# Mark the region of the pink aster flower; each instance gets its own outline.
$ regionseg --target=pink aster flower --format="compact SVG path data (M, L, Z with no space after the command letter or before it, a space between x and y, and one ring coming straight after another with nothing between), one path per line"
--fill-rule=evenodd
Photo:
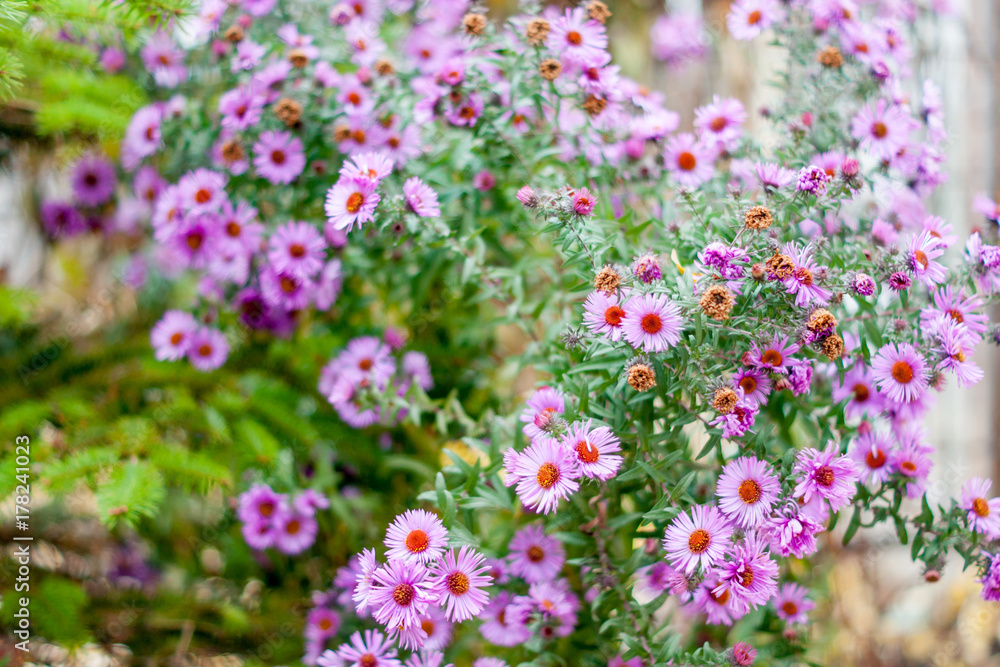
M217 212L227 198L225 187L228 180L225 175L205 168L200 168L187 172L178 182L177 193L179 197L179 203L185 210L194 213Z
M419 626L419 620L436 601L436 595L428 578L428 571L422 563L412 560L389 560L386 564L378 568L373 575L373 585L368 597L375 620L389 628L397 628L404 629Z
M784 620L789 624L808 624L808 613L816 606L807 596L809 591L803 587L793 583L786 583L780 587L772 603L778 617Z
M74 199L83 206L96 207L108 201L112 197L117 182L113 164L105 158L95 155L89 155L81 158L74 167L72 175L72 183Z
M335 230L351 231L356 224L359 228L365 223L374 221L374 212L380 200L380 196L375 192L376 185L369 180L341 179L328 190L325 206L325 210L329 225Z
M600 291L595 291L588 296L584 305L585 311L583 319L584 323L591 332L604 336L613 341L617 342L621 338L623 317L625 313L619 304L618 294L613 294L609 297Z
M219 218L219 226L222 231L218 236L218 244L223 251L236 252L249 255L259 250L263 236L264 227L256 219L258 210L244 201L239 201L234 208L228 198L223 201Z
M196 369L203 371L211 371L223 366L229 354L229 344L224 334L219 330L208 327L201 327L191 335L187 355L190 362Z
M662 270L659 257L652 253L646 253L635 258L631 268L633 275L641 282L645 284L649 284L662 278Z
M879 99L873 108L870 102L865 105L852 121L851 131L854 137L860 141L860 147L883 161L891 160L907 145L910 133L914 128L915 122L903 107L890 103L883 99Z
M701 141L697 140L693 134L687 133L681 133L672 137L667 141L664 152L664 159L667 170L671 172L676 182L683 187L693 189L712 178L714 171L714 161L716 157L714 149Z
M268 261L277 272L287 272L305 276L313 276L322 268L327 245L324 239L314 227L307 222L288 222L278 227L270 238L268 248Z
M538 512L547 514L555 511L560 501L566 499L579 489L580 469L575 456L568 450L552 438L542 436L535 439L531 445L521 453L517 460L514 472L519 479L516 489L518 495L524 505Z
M279 272L266 265L260 272L259 277L261 292L265 301L271 306L281 308L285 310L302 310L308 307L314 293L314 283L309 277L289 272Z
M921 328L925 331L934 331L944 322L950 319L964 326L967 331L974 336L977 343L987 331L988 316L978 311L983 308L983 300L977 295L968 296L962 288L956 289L949 285L944 285L932 293L933 306L928 306L921 310Z
M797 175L793 170L787 169L775 163L766 163L756 162L754 169L755 173L763 188L768 191L776 191L780 189L788 187L796 182Z
M261 133L253 148L254 157L253 164L259 175L273 184L280 184L287 185L296 179L301 173L305 166L306 161L301 140L289 132L268 130Z
M849 449L848 454L855 463L856 468L860 473L861 481L874 485L883 483L888 479L893 471L890 461L890 456L894 443L892 437L887 433L870 429L853 441Z
M891 453L891 467L906 479L906 492L908 498L918 498L924 493L928 476L933 463L928 456L927 449L913 442L908 443L904 442L901 448Z
M374 549L366 549L359 555L354 581L354 588L351 597L356 606L356 610L360 614L366 613L370 606L369 595L374 585L374 575L379 566Z
M528 640L532 635L531 631L523 621L514 602L514 597L508 591L499 591L489 602L480 615L483 621L479 630L487 641L498 646L511 647L519 645Z
M360 631L354 633L351 637L349 642L342 645L335 651L327 650L318 658L318 666L323 667L403 667L402 663L396 658L397 651L381 632L373 630L365 630L363 637Z
M426 563L432 562L440 558L448 544L448 532L439 518L426 510L414 509L397 516L387 530L385 543L388 548L386 556L390 560L410 560Z
M234 131L245 130L256 125L261 119L266 98L262 95L252 86L239 86L221 95L219 99L218 108L221 117L221 124L223 128Z
M441 651L448 647L453 637L453 624L438 606L433 606L428 609L427 614L420 619L420 628L426 636L423 642L422 649L428 651Z
M674 346L680 341L683 324L680 308L665 295L645 294L630 299L624 306L625 316L622 322L622 331L627 341L636 349L642 349L648 352L660 352Z
M574 423L562 440L562 445L573 452L578 460L580 473L584 476L607 481L615 476L622 463L620 441L607 426L591 427L591 420Z
M483 610L490 596L483 589L493 585L485 563L485 556L463 545L457 555L454 550L446 552L442 561L434 567L432 581L434 591L438 597L438 604L443 605L449 620L459 623L477 616Z
M306 626L303 633L307 639L324 640L335 635L339 629L341 624L340 616L334 610L323 607L318 607L311 610L307 616L306 621Z
M737 667L748 667L752 665L757 655L757 650L750 645L744 642L736 642L733 647L731 653L731 659L733 664Z
M511 573L530 583L534 583L553 579L559 574L565 562L565 551L560 541L550 536L545 535L544 526L538 522L524 527L515 534L509 545Z
M274 519L275 537L274 546L283 553L293 555L303 552L314 544L319 529L315 517L299 513L293 510L278 512Z
M530 440L544 434L544 430L538 425L546 426L553 416L565 412L565 400L562 394L558 389L545 386L538 389L527 402L526 406L519 418L524 424L522 431Z
M696 109L694 126L698 131L700 137L708 143L716 145L727 151L733 151L738 145L743 133L742 128L747 118L747 114L741 102L734 98L723 99L716 95L711 104Z
M694 572L699 565L706 570L721 561L731 543L732 526L727 518L715 506L697 505L677 516L666 529L662 544L672 565L689 574Z
M934 351L938 358L935 368L940 371L950 371L955 375L958 386L963 387L970 387L984 378L984 371L972 360L971 355L977 343L976 335L970 332L963 324L951 319L946 319L931 336L935 341Z
M758 368L741 368L734 373L731 381L733 387L741 389L745 400L749 403L758 407L766 404L768 395L772 392L772 383L766 371Z
M192 315L186 312L177 310L171 310L166 312L160 320L151 330L151 341L156 359L162 361L176 361L187 355L193 335L198 328L198 323Z
M1000 538L1000 498L988 498L991 482L984 478L976 477L969 480L962 488L959 507L967 512L968 529L985 535L990 539Z
M287 507L286 497L274 491L267 484L256 484L240 495L238 499L237 516L243 523L264 522L271 522L276 515Z
M786 558L793 555L797 558L802 558L815 552L817 548L817 543L815 535L824 530L823 525L795 501L791 500L784 505L765 523L761 533L769 539L771 549Z
M905 343L887 343L870 359L876 383L879 389L888 399L897 403L909 403L915 401L928 388L929 372L925 359L911 344Z
M801 307L805 306L811 303L824 304L833 296L831 291L817 284L827 274L827 268L818 265L812 257L812 249L810 245L801 251L792 244L787 244L782 251L791 258L795 268L791 275L781 280L787 292L795 296L795 305Z
M377 185L392 172L393 164L391 157L385 152L378 152L372 151L355 155L342 166L339 173L342 178L353 179L366 179Z
M747 529L760 527L770 513L780 490L779 480L768 464L752 456L746 456L729 462L724 468L717 482L716 493L719 507L729 518L742 528Z
M853 461L847 456L840 455L838 446L831 440L824 451L809 447L800 451L794 469L801 477L792 493L796 497L802 497L806 504L815 496L821 497L829 502L833 511L850 503L856 492L856 486L859 476Z
M776 0L738 0L730 7L730 11L726 18L728 30L734 39L741 40L751 40L758 36L765 30L784 19L785 12L781 4Z
M689 607L706 614L706 619L709 624L730 626L746 613L733 607L731 603L732 597L728 590L723 589L717 593L715 592L720 582L717 578L709 577L702 582L696 589L692 600L685 608Z
M845 405L844 412L848 418L862 418L868 415L874 416L881 413L884 403L881 395L876 387L871 369L859 360L853 364L845 373L842 381L833 379L832 397L835 402L839 402L849 399Z
M767 603L777 591L776 581L778 574L778 564L767 554L767 541L762 539L758 534L750 533L745 538L743 542L733 547L728 559L718 566L720 583L714 590L717 596L723 591L728 591L732 598L731 604L733 608L745 612Z
M572 195L572 208L577 215L584 217L588 217L592 215L597 202L596 197L586 188L581 188L574 191Z
M940 240L932 235L926 230L917 235L913 235L908 244L908 260L910 268L919 281L928 287L932 288L944 281L946 274L945 266L934 260L945 253L945 247Z
M706 37L704 21L700 14L692 13L672 13L659 16L651 28L650 35L652 52L654 57L675 67L689 60L704 58L708 51L708 41Z
M184 65L184 51L177 46L166 32L158 30L146 39L140 54L147 69L152 73L157 85L167 88L174 88L187 78L187 69Z
M437 194L432 188L417 177L411 177L404 184L404 196L408 208L420 217L440 217L440 211Z
M798 344L789 342L789 337L776 333L768 344L760 344L754 343L743 358L744 363L753 367L768 370L779 373L787 374L789 370L789 364L794 354L800 349Z
M552 22L547 41L547 47L559 56L564 63L586 67L600 64L603 60L608 42L604 26L600 23L589 18L585 8L578 7L571 9L567 8L564 14Z

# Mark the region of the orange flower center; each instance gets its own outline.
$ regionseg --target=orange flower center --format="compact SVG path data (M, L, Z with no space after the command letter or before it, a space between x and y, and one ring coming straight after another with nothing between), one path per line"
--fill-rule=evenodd
M560 477L559 469L551 463L546 462L540 466L536 477L539 485L544 489L548 489L557 483Z
M285 532L290 535L294 535L298 533L301 529L301 524L299 520L293 519L287 524L285 528Z
M913 379L914 375L912 367L907 362L900 360L894 363L891 370L891 374L894 379L901 384L907 384Z
M776 350L770 349L764 352L761 359L764 363L773 366L779 366L782 364L783 360L781 353Z
M581 44L583 40L581 34L576 31L570 31L566 36L567 41L572 45L577 46Z
M298 285L296 281L292 278L287 276L283 276L280 280L280 286L282 290L286 293L291 293L297 290Z
M947 315L951 317L955 321L959 323L964 323L964 318L963 314L959 311L955 309L951 309L946 311Z
M373 654L367 653L362 655L359 661L359 665L362 667L377 667L378 663L376 658Z
M611 326L619 326L624 315L624 311L618 306L611 306L606 310L604 318L607 324Z
M286 158L284 151L280 150L274 150L271 154L271 159L274 164L280 165L285 162Z
M238 237L241 232L241 226L237 223L231 220L226 226L226 232L228 236L233 237Z
M877 448L874 452L870 451L866 454L865 460L867 465L871 468L876 469L882 467L886 462L887 458L884 452Z
M817 483L824 487L830 487L834 481L834 472L832 468L828 466L822 466L817 469L814 475L814 478Z
M747 16L747 21L748 25L757 25L761 21L762 17L762 13L758 10L755 10Z
M988 502L983 498L974 498L972 505L973 512L980 517L987 517L990 513Z
M877 138L881 139L888 135L888 127L882 122L880 121L873 124L872 128L872 132ZM858 50L864 52L859 46Z
M692 171L697 165L697 158L690 152L685 151L680 154L677 159L677 163L680 168L685 171Z
M187 235L186 242L190 249L197 250L201 247L204 240L204 234L197 232Z
M744 376L739 382L739 387L743 389L745 394L749 394L753 392L757 387L757 382L755 378L751 376Z
M787 601L782 604L782 609L787 615L792 616L796 615L798 611L798 608L795 602L791 601Z
M212 347L207 344L202 344L198 349L198 354L203 357L207 357L211 355L212 351Z
M747 479L742 482L738 488L739 495L742 501L747 504L754 504L761 498L761 489L759 485L755 480Z
M292 257L299 258L303 257L306 253L305 247L301 244L295 243L297 244L292 244L289 248L289 253Z
M353 192L347 199L345 207L349 213L357 213L360 209L364 202L364 196L358 192Z
M449 592L453 595L459 596L465 594L470 589L470 582L468 576L461 572L454 572L446 577L446 585Z
M184 336L181 332L175 332L170 338L170 343L175 346L180 344L183 340Z
M870 390L868 386L863 383L858 383L853 386L854 400L857 402L863 402L867 401L870 395Z
M582 440L576 444L575 449L581 462L588 463L595 463L599 458L600 453L597 447L593 445L587 440Z
M751 585L754 580L754 574L753 569L749 566L745 566L744 571L738 575L739 582L743 587L747 588Z
M716 132L719 132L724 129L727 125L727 121L725 117L721 116L714 118L710 124L711 129Z
M269 517L274 513L275 505L271 502L263 502L259 507L259 513L264 517Z
M423 530L417 529L410 531L405 539L405 546L410 553L420 553L427 549L429 545L429 539L427 535Z
M430 619L423 619L420 624L423 631L429 636L433 635L434 630L435 626L434 622Z
M196 202L200 204L204 204L211 200L211 192L208 190L203 188L196 191L195 198Z
M534 563L541 562L544 558L545 554L542 548L536 545L532 545L527 551L528 560Z
M689 550L693 553L700 554L706 551L711 542L711 538L708 532L703 529L698 529L690 534L688 543L689 545Z
M654 334L658 332L662 329L662 319L655 313L650 313L642 317L641 326L644 331L649 334Z

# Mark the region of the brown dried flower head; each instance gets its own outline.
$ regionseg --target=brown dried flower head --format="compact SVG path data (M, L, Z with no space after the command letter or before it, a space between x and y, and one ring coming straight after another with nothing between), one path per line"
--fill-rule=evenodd
M606 4L598 0L591 0L586 6L590 18L601 23L606 23L607 19L612 15Z
M651 389L656 386L656 380L655 373L651 367L643 363L635 363L628 367L627 379L630 386L637 391L643 392Z
M705 290L699 302L700 306L706 314L713 319L721 321L728 319L735 304L735 298L731 291L725 287L720 285L713 285Z
M758 205L750 208L746 211L744 221L747 228L754 230L764 230L770 227L773 222L773 217L769 208Z
M351 137L351 128L347 125L339 125L334 128L333 135L335 141L339 143L349 140Z
M817 57L817 61L824 67L832 69L840 68L843 64L843 57L839 49L835 46L827 46L818 53Z
M537 18L530 21L526 28L526 39L532 45L540 45L545 42L550 31L550 25L548 20Z
M240 43L244 38L244 28L238 24L234 24L225 30L224 37L226 41L233 43Z
M245 158L245 153L243 148L239 141L235 139L229 139L222 144L221 149L221 154L224 160L228 163L238 162Z
M539 68L539 72L543 78L549 81L554 81L562 73L562 65L557 59L547 58L540 63Z
M466 33L472 35L482 35L488 21L482 13L467 13L463 18L463 26Z
M297 48L290 51L288 58L290 63L297 68L303 68L309 63L309 59L306 53L301 48Z
M821 345L822 353L831 361L835 361L843 356L845 347L843 341L840 336L836 334L832 334L824 339Z
M618 288L621 283L621 276L612 266L604 266L596 275L594 281L595 289L602 292L607 296L611 296Z
M596 116L603 112L607 105L607 102L603 99L592 94L589 94L585 100L583 106L584 110L591 116Z
M274 113L276 117L289 127L293 127L298 124L302 113L302 107L300 103L290 98L281 98L272 107Z
M822 308L818 308L811 313L806 323L806 327L813 332L824 332L831 331L837 326L838 322L834 315L827 310Z
M738 401L738 395L732 388L724 387L717 390L714 395L712 403L713 408L721 414L729 414L734 410Z
M792 260L788 255L782 254L776 251L773 256L765 262L765 268L769 274L773 275L778 279L784 279L792 275L795 270L795 266Z
M395 68L391 61L384 59L379 59L374 64L375 71L381 76L389 76L395 73Z

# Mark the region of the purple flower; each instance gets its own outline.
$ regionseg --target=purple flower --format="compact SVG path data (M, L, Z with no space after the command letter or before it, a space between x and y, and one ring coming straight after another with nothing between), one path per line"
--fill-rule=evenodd
M824 195L826 191L826 185L831 179L823 169L815 165L811 165L804 168L798 173L796 186L798 191L810 193L819 197Z
M742 389L746 402L759 407L767 404L767 396L772 392L772 383L768 375L764 370L755 368L741 368L734 373L731 381L734 388Z
M766 163L756 162L754 169L758 179L765 190L775 191L787 187L796 182L797 176L793 170L787 169L775 163Z
M323 607L318 607L311 610L307 616L306 621L306 626L303 633L306 638L316 640L323 641L335 635L339 629L341 624L340 616L334 610Z
M875 293L876 287L875 281L869 276L863 273L856 273L849 283L850 288L854 293L864 297L871 296Z
M187 78L187 69L184 65L184 53L163 30L156 30L146 41L140 53L146 68L151 72L157 84L166 88L173 88Z
M775 333L769 343L764 345L753 343L750 349L743 357L743 363L758 368L780 373L787 374L790 368L791 356L800 349L798 344L789 342L789 336Z
M514 597L506 591L499 591L486 606L480 616L483 622L480 626L480 633L491 643L498 646L513 647L521 644L529 639L533 635L526 624L522 608L514 604Z
M1000 601L1000 553L992 555L982 551L982 555L988 558L989 562L983 575L979 580L983 587L981 594L982 598L987 601Z
M259 138L253 147L253 164L259 175L273 184L288 184L295 180L305 167L306 160L301 140L290 133L285 131L266 131L261 133Z
M897 292L902 292L908 290L912 285L912 280L905 272L897 271L891 274L888 281L890 288Z
M540 421L548 422L553 415L565 412L565 400L561 392L557 389L549 387L540 387L527 402L526 407L522 412L519 418L524 424L522 431L530 440L545 434L537 424Z
M720 584L713 591L717 596L726 590L731 594L731 607L744 612L767 603L777 591L776 581L778 574L778 566L768 554L766 549L767 543L758 534L750 533L745 538L743 542L735 546L726 561L719 565Z
M223 366L229 354L229 344L224 334L219 330L208 327L201 327L192 334L187 352L187 356L192 366L201 371L211 371Z
M879 389L888 399L897 403L909 403L917 400L927 388L930 374L924 357L909 343L888 343L879 349L871 360L875 381Z
M194 332L198 329L198 325L194 317L187 312L176 310L171 310L166 312L160 320L151 330L151 341L156 359L163 361L176 361L186 356L188 352Z
M812 257L812 248L808 246L800 252L793 244L787 244L782 251L791 258L795 268L792 273L781 280L787 292L795 296L795 306L804 307L810 303L824 304L833 296L831 291L819 285L818 281L826 275L827 268L818 265Z
M419 620L436 601L436 595L428 578L428 571L424 565L417 561L390 560L374 572L373 585L368 597L368 603L372 607L375 620L389 628L405 629L419 626Z
M576 214L583 217L588 217L592 215L597 202L596 198L586 187L575 190L571 197L573 209Z
M708 40L706 39L704 21L698 13L674 13L659 16L652 26L650 34L653 56L658 59L666 62L672 66L678 66L686 60L703 58L708 53Z
M800 451L794 469L801 477L792 493L796 498L801 497L805 503L809 503L815 495L828 501L833 511L850 503L856 492L856 486L859 476L853 462L849 457L840 455L838 446L831 440L824 451L809 447Z
M604 336L613 341L617 342L621 337L624 311L619 304L618 294L613 294L609 297L600 291L595 291L588 296L584 305L585 311L583 319L584 323L591 332Z
M114 192L117 181L113 165L103 157L91 155L81 158L74 167L72 178L72 185L75 200L84 206L95 207L99 206L110 200Z
M402 663L396 658L396 651L382 633L372 630L365 630L363 637L360 631L354 633L350 638L350 642L342 645L335 651L327 650L318 659L317 664L321 667L403 667ZM266 0L273 3L274 0Z
M794 583L786 583L780 587L772 603L778 617L784 620L789 624L808 624L808 612L814 608L815 604L807 598L808 590Z
M770 517L765 524L761 532L769 538L771 549L785 558L793 555L797 558L802 558L815 552L817 548L816 534L823 531L824 527L812 516L801 508L796 501L792 500Z
M648 352L660 352L676 345L680 341L683 324L680 308L665 295L645 294L630 299L624 306L625 316L622 322L622 331L627 341L636 349L642 349Z
M561 543L557 539L546 535L542 524L536 523L524 527L515 534L509 545L511 573L530 583L534 583L553 579L559 574L565 562L565 551Z
M874 107L869 103L865 105L852 121L851 130L854 137L860 141L860 147L883 161L891 160L907 145L909 136L917 124L903 107L890 103L883 99L879 99Z
M482 589L493 585L482 555L466 546L462 546L457 555L453 549L445 553L443 561L436 565L432 579L433 589L438 597L438 604L443 605L449 620L459 623L477 616L483 610L490 596Z
M536 208L540 203L539 197L531 187L527 185L525 185L517 191L516 196L518 200L525 208L530 209Z
M331 506L329 499L313 489L306 489L297 495L293 500L292 504L296 512L303 515L314 515L318 509L327 509Z
M604 26L588 17L585 7L578 7L571 9L567 8L563 15L552 21L547 41L547 47L559 56L564 63L586 67L599 66L603 60L608 42Z
M404 184L403 191L408 208L420 217L440 217L440 211L437 194L432 188L417 177L411 177Z
M540 436L526 449L518 455L512 472L518 479L516 491L524 506L545 514L553 512L557 509L560 500L565 500L579 489L580 470L576 457L566 448L552 438Z
M219 97L218 111L222 115L221 124L223 128L236 131L245 130L256 125L260 121L266 100L252 86L238 86Z
M962 324L949 318L943 322L931 336L936 342L934 349L939 358L935 368L940 371L951 371L955 376L959 387L968 387L980 381L985 376L982 370L971 358L971 353L978 341L976 335L972 333Z
M299 554L312 546L315 541L318 530L318 524L313 516L299 513L293 510L284 510L278 512L274 519L274 546L283 553L290 555Z
M738 0L730 6L730 11L726 18L728 30L734 39L741 40L751 40L758 36L765 30L784 19L786 13L778 0Z
M140 108L133 116L126 130L122 148L122 161L124 166L129 169L133 169L145 157L152 155L158 150L161 140L161 126L163 118L163 114L159 106L154 104Z
M440 558L448 544L448 532L439 518L426 510L414 509L397 516L386 532L385 543L388 548L386 555L388 560L411 560L424 563L433 562Z
M742 104L735 98L722 99L716 95L711 104L696 109L694 126L698 131L701 138L711 144L713 143L724 150L731 151L737 147L742 136L742 127L747 118L747 114Z
M768 464L752 456L736 458L725 466L717 482L716 494L719 499L719 508L733 521L741 527L747 529L760 527L771 511L780 490L780 482Z
M890 455L894 443L892 438L889 434L871 429L862 434L854 441L849 449L848 454L854 461L862 481L866 483L877 484L883 483L891 476L892 470Z
M709 423L713 426L721 426L724 438L738 438L746 434L755 425L755 418L759 411L758 405L743 396L742 389L737 388L737 393L739 397L735 406L731 412L724 414L720 414Z
M375 209L380 201L380 197L375 191L376 185L369 180L349 179L341 179L328 191L325 205L325 209L329 225L336 230L351 231L356 224L360 228L364 223L373 221Z
M56 201L48 201L41 205L40 216L43 225L50 235L55 238L69 237L81 233L87 228L83 217L75 207L68 203Z
M932 288L944 281L946 274L945 266L934 260L945 253L945 247L938 238L926 230L912 237L908 244L908 260L910 268L918 280L928 287Z
M757 655L757 650L745 642L736 642L732 649L732 661L735 666L740 667L748 667L752 665Z
M327 243L313 226L305 222L290 222L278 227L269 240L268 261L277 272L286 272L304 276L313 276L322 268Z
M672 173L677 184L683 187L693 189L712 178L714 171L715 150L697 139L691 133L682 133L669 138L664 151L664 159L667 170Z
M712 566L721 562L731 543L732 526L728 519L714 506L698 505L678 515L666 529L663 544L668 559L673 566L689 574L693 573L700 565L707 572Z
M647 284L651 283L662 278L662 272L659 258L655 254L647 253L636 258L632 266L632 272L640 282Z
M615 476L622 463L620 441L608 427L601 425L595 428L591 427L591 420L574 423L562 441L562 445L574 452L579 464L580 473L584 476L607 481Z
M225 175L205 168L199 168L188 172L178 181L177 190L180 202L186 211L194 213L216 212L221 208L222 204L227 198L225 188L228 179Z
M967 522L970 530L983 534L990 539L1000 538L1000 498L988 498L991 481L984 478L977 477L971 479L962 487L959 507L966 511Z

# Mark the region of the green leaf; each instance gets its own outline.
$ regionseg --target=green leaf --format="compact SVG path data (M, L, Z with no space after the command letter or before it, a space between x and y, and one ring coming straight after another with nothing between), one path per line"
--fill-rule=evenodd
M846 546L856 533L860 525L861 519L860 515L861 511L861 507L855 507L852 517L843 538L843 544Z

